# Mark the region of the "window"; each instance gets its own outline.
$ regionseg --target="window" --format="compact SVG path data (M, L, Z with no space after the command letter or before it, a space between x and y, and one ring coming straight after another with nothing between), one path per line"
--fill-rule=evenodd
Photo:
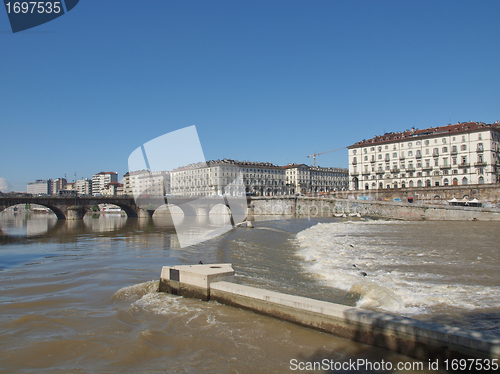
M462 185L467 185L468 183L468 181L466 177L465 176L462 180Z
M446 138L442 138L442 143L444 144L448 143L447 142Z
M417 145L421 145L421 141L416 141L416 145L419 146Z
M462 142L465 142L466 141L466 137L464 134L462 137Z
M366 155L367 152L367 148L364 148L363 150Z
M408 144L408 148L409 146L411 149L412 145L412 142L409 142Z
M364 156L364 161L368 161L368 156Z
M408 156L411 157L413 156L413 151L408 151Z
M387 150L388 149L388 145L385 145L385 149Z
M385 159L386 161L390 160L390 155L388 153L385 155Z
M481 152L482 150L483 152L483 143L478 143L477 146L477 151Z
M382 149L382 147L380 146L378 146L378 151L381 151Z
M479 177L478 182L480 184L484 184L484 179L481 175L481 177Z
M353 154L357 154L357 150L355 150L357 149L353 150Z
M461 163L462 165L467 163L467 156L462 156L461 161Z
M436 166L436 168L439 164L439 159L434 159L434 166Z
M395 151L393 154L393 158L397 158L397 154Z
M425 153L427 156L430 152L430 151L427 147L427 149L425 149Z
M452 157L452 165L457 165L457 157Z
M425 140L424 144L427 146L429 145L429 140Z
M383 158L382 154L379 154L378 157L379 161L380 160Z
M461 146L461 151L466 151L467 147L467 146L468 145L464 144L462 145Z
M371 147L370 151L375 151L375 147Z
M416 157L421 157L421 152L422 151L418 150L416 152Z
M443 158L443 165L446 166L448 165L448 158Z
M449 185L449 181L446 177L443 182L444 186L448 186Z
M443 153L447 153L448 152L448 148L447 147L443 147L442 150Z

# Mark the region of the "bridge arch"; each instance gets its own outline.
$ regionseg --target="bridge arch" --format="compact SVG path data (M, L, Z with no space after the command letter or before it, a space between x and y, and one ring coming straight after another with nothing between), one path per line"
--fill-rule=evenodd
M22 202L24 203L14 202L16 203L9 204L5 204L0 206L0 213L9 208L13 206L20 205L39 205L49 209L55 214L58 219L66 219L66 212L55 206L54 205L40 202Z

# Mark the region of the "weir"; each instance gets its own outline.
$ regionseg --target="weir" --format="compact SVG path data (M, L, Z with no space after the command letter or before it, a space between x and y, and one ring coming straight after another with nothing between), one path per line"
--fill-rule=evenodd
M216 264L202 265L163 266L161 273L159 291L208 301L212 300L229 306L241 308L333 334L342 337L390 350L421 360L436 360L472 358L477 359L500 359L500 338L482 333L445 325L417 320L405 317L353 307L241 285L234 283L234 271L231 264Z

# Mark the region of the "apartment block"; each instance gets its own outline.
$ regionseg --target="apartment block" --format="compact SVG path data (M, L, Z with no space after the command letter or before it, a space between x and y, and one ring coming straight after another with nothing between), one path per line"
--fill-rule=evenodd
M414 128L401 132L389 133L358 142L348 147L349 153L349 190L365 190L395 188L499 183L500 165L500 121L492 124L477 122L467 122L444 126L419 130Z

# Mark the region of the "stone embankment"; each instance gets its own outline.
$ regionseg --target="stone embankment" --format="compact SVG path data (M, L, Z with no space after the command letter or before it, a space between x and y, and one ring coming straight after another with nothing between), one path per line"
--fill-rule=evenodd
M405 220L456 220L487 221L500 220L500 209L496 208L468 207L439 204L431 204L399 202L392 201L360 200L355 199L351 196L347 198L315 197L299 197L268 198L264 197L252 198L249 210L249 219L254 215L260 215L279 216L296 218L305 217L320 217L347 216L352 215Z

